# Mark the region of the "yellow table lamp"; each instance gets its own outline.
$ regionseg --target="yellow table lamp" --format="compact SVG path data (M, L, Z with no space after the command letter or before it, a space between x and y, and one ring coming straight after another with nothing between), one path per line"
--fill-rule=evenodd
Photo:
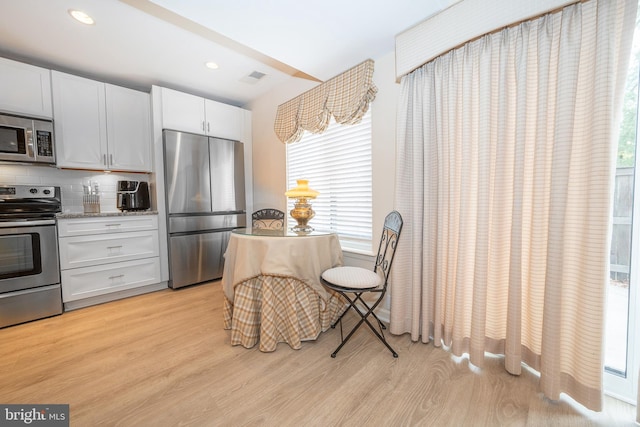
M309 200L316 198L319 192L309 188L307 179L297 179L297 186L285 192L285 194L288 198L295 199L294 208L290 211L290 215L297 221L297 225L291 228L292 231L299 232L309 232L313 231L313 227L308 226L308 221L314 217L315 213L312 209Z

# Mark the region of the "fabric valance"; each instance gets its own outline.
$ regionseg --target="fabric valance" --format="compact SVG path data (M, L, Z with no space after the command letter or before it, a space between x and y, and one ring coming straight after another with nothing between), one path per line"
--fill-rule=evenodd
M368 59L360 64L334 77L306 92L278 106L274 129L279 139L285 143L289 143L299 141L305 130L314 133L320 133L326 130L332 115L337 123L344 124L357 124L368 110L370 101L374 101L377 89L373 82L374 60Z

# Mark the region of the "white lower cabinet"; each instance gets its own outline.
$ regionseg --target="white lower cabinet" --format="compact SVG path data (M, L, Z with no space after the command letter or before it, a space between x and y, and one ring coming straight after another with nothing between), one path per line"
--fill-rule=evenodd
M89 305L136 294L135 289L157 284L164 288L167 284L161 284L157 215L129 216L99 217L59 219L58 225L62 294L65 308ZM79 304L82 300L89 302Z
M136 215L126 217L122 216L110 217L92 217L77 219L62 219L58 221L58 232L61 237L83 236L105 234L109 234L140 231L147 230L158 230L158 215Z
M67 270L61 271L63 301L65 302L97 296L160 282L160 272L159 257L138 260Z
M124 261L141 258L158 257L158 234L156 230L142 232L118 233L100 235L78 236L65 238L60 248L60 265L62 270Z

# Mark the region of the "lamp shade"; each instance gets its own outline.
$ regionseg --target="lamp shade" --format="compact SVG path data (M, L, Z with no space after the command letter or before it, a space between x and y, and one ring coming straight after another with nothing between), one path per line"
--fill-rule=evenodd
M297 186L285 192L285 195L289 198L298 198L315 199L319 193L319 192L309 188L308 184L308 180L304 179L297 179Z

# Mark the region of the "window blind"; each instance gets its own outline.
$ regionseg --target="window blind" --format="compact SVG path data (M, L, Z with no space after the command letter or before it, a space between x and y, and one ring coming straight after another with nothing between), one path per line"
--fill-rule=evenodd
M338 234L343 249L352 251L370 253L372 241L372 196L371 113L369 110L357 125L341 125L332 121L325 132L318 134L305 133L299 142L287 144L287 188L295 188L297 179L308 179L310 187L320 193L317 198L311 201L315 216L308 223L317 230L334 232ZM293 209L294 200L288 200L288 210Z

